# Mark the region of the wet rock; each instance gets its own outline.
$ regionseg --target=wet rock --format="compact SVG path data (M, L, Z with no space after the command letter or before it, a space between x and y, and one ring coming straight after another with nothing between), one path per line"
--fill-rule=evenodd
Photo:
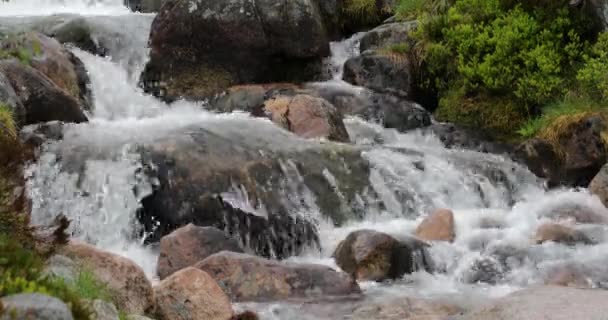
M358 116L366 120L381 123L384 127L395 129L401 132L405 132L414 129L423 128L431 124L431 114L418 104L392 95L369 92L359 95L343 92L325 92L321 94L331 102L344 114Z
M107 50L99 45L92 33L93 31L89 21L82 17L76 17L62 21L45 32L45 34L55 39L63 44L70 44L85 51L102 56L106 56Z
M424 219L415 231L415 236L423 240L434 241L445 241L452 242L455 237L454 213L448 209L438 209Z
M125 5L131 9L131 10L144 13L159 12L163 4L169 1L165 0L125 0Z
M504 266L494 257L480 257L472 262L471 267L462 274L462 280L467 283L479 283L496 284L502 280L505 272Z
M72 242L63 248L64 254L91 271L98 280L106 284L112 296L114 303L122 310L129 313L142 314L152 309L154 305L153 296L153 291L151 285L142 269L132 261L123 257L108 252L102 251L90 245L77 242Z
M92 311L94 315L92 316L92 320L120 320L119 313L115 305L101 300L93 300L88 303L88 305Z
M589 191L593 194L597 195L605 206L608 207L608 165L604 165L593 179L589 185Z
M223 231L210 227L198 227L192 224L186 226L181 228L162 238L160 242L160 254L158 259L157 270L161 280L180 270L193 265L198 262L217 252L224 251L243 252L238 242L226 235Z
M169 100L178 97L198 98L211 96L235 84L277 82L294 82L310 80L319 74L322 65L321 59L329 53L329 42L318 7L313 2L305 0L267 0L251 2L246 0L201 2L194 4L188 0L176 0L164 6L153 22L150 38L150 60L143 75L144 88ZM192 30L205 30L205 32L192 32Z
M545 215L551 218L561 220L566 220L574 223L591 224L603 224L608 223L608 216L601 212L597 212L597 211L590 207L576 204L571 204L569 205L564 205L550 211Z
M348 275L337 272L328 267L319 265L283 263L244 254L229 252L222 252L211 256L195 265L195 267L207 272L218 282L233 301L241 302L250 301L274 301L295 298L334 296L338 296L361 293L358 285Z
M195 268L190 267L175 273L161 282L155 288L155 292L158 320L182 320L195 319L218 320L229 320L233 314L232 307L230 301L226 295L211 276L205 272Z
M584 288L590 289L591 285L583 271L573 266L564 266L553 269L547 275L545 282L546 285L563 286L569 287Z
M35 148L40 146L48 140L59 140L63 139L63 131L64 123L57 121L51 121L47 122L28 126L24 128L20 131L19 136L20 140L24 142L24 144L31 146Z
M560 132L554 144L538 139L533 139L525 142L517 148L516 153L528 166L532 172L539 176L547 179L550 186L564 185L569 186L588 186L591 181L606 161L606 148L601 134L606 126L606 120L600 115L592 115L569 124Z
M347 319L358 320L366 320L370 319L381 320L401 320L405 319L420 320L445 320L450 316L458 314L461 311L459 307L453 305L413 298L402 298L398 299L393 299L392 301L379 304L365 305L354 310L353 314Z
M386 48L392 45L399 44L405 44L410 40L409 33L417 27L418 23L414 20L409 22L387 23L375 28L366 33L360 40L360 49L362 53L368 50L372 50Z
M333 255L338 266L358 280L368 280L379 281L398 278L407 273L411 273L417 270L421 265L424 269L429 266L426 260L424 249L425 245L423 242L413 239L407 243L401 243L394 238L386 234L370 230L361 230L350 233L337 247Z
M509 147L492 141L482 133L459 127L450 123L434 123L423 130L434 135L439 138L446 148L472 150L484 153L500 154L509 153L512 151Z
M36 69L13 60L13 61L0 61L0 72L6 76L15 90L25 109L25 119L22 125L27 125L56 120L66 122L73 122L77 123L86 122L87 118L84 113L78 100L67 93L55 84L47 77Z
M599 320L604 319L608 311L608 306L605 302L608 297L608 291L600 290L590 290L551 286L542 286L519 291L500 299L488 306L482 306L464 315L459 319L466 320L485 320L508 319L531 320L542 319L559 320L578 319Z
M248 119L227 118L219 122L209 122L204 129L192 128L170 134L148 145L142 146L142 159L148 175L158 182L153 193L142 201L143 208L138 215L147 232L151 232L148 241L155 242L175 229L190 223L200 226L212 226L224 231L240 241L241 245L262 256L282 258L296 254L304 247L317 244L315 221L296 213L314 208L337 224L364 215L365 211L358 199L360 194L373 194L366 189L369 184L369 166L361 156L361 150L351 146L329 142L321 143L301 139L265 121Z
M230 320L259 320L259 318L257 314L251 311L246 311L244 312L233 316Z
M593 244L593 241L590 239L582 232L566 226L558 224L552 223L547 223L540 226L537 230L535 238L536 243L542 244L542 243L550 241L570 245L574 245L579 243L588 244Z
M0 315L0 319L5 320L23 319L24 320L72 320L73 318L71 311L65 303L56 298L37 293L31 294L19 294L4 297L0 299L0 306L2 306L4 312Z
M266 101L264 105L264 109L271 114L271 120L284 128L304 138L318 138L322 137L331 140L345 142L349 141L348 134L342 120L342 116L335 107L324 99L306 95L299 94L292 97L286 96L276 96Z
M125 320L155 320L144 316L138 315L128 315Z
M367 51L356 57L347 60L344 66L344 74L343 79L351 84L368 88L374 91L394 95L406 99L410 98L412 77L411 79L409 62L406 56L398 53L374 51Z

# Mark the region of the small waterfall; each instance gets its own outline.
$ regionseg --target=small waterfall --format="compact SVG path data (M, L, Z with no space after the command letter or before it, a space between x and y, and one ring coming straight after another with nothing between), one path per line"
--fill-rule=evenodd
M62 13L70 13L84 15L106 15L127 14L129 11L124 4L122 0L9 0L8 2L0 1L0 16L44 16Z

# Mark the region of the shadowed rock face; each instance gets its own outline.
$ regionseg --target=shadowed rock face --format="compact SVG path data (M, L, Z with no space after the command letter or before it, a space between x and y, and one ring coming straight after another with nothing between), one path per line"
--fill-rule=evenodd
M145 89L169 100L180 96L194 98L211 96L235 84L286 81L304 81L313 79L320 72L321 58L329 54L329 41L318 7L311 1L301 0L221 1L205 1L173 0L166 3L153 22L150 38L151 57L143 76L143 84Z
M294 298L305 298L329 296L340 296L361 293L357 283L346 274L339 273L326 266L309 264L289 264L233 252L221 252L211 256L194 266L210 274L223 288L233 301L241 302L248 301L273 301Z
M358 197L369 192L368 165L362 158L359 149L343 145L309 143L286 132L275 129L268 133L256 131L263 126L256 126L256 129L222 124L215 133L204 129L192 129L170 135L154 143L142 147L142 155L148 174L158 180L153 193L142 201L143 208L139 214L140 220L151 234L148 240L154 242L177 228L192 223L199 226L213 226L225 231L239 239L242 245L250 248L260 255L271 257L285 257L299 252L303 247L317 244L316 225L319 213L339 224L348 219L362 217L365 211Z

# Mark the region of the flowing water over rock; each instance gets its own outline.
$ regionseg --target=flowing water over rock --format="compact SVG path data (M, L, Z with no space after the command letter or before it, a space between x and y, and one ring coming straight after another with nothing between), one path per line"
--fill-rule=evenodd
M213 188L194 190L222 196L223 202L258 219L268 219L273 215L302 219L314 227L314 237L304 233L302 240L283 251L267 238L268 255L298 253L289 260L320 263L336 267L330 256L339 242L351 232L360 229L375 229L401 240L413 233L423 217L438 208L446 207L455 211L456 237L452 243L434 243L430 250L436 273L417 272L398 281L386 283L362 283L365 300L317 301L247 304L238 307L258 309L263 319L342 319L362 304L405 296L431 298L468 307L527 286L546 282L554 272L565 269L581 271L590 287L608 287L608 210L585 190L558 190L547 192L543 184L526 169L503 156L446 149L436 137L417 131L402 133L355 118L347 119L346 124L353 144L346 144L302 139L275 126L272 122L242 114L218 114L205 111L205 104L181 101L168 105L142 92L136 83L146 59L145 41L152 15L128 14L121 0L105 1L65 0L17 0L0 4L0 16L45 15L52 13L94 14L122 39L140 39L113 46L105 59L74 48L90 73L94 104L89 123L63 125L63 140L45 143L39 160L28 168L28 188L32 203L32 221L39 224L50 222L56 214L63 213L72 220L72 232L75 237L134 260L154 279L156 272L156 253L154 245L143 245L156 231L154 219L143 225L138 218L144 201L183 181L182 177L149 174L162 171L157 162L147 162L145 151L162 149L178 167L188 159L202 159L200 172L217 169L227 176L216 179ZM576 228L586 234L594 244L535 243L534 238L538 226L557 218L577 221ZM337 88L361 94L365 91L340 81L341 65L350 56L357 54L357 37L332 45L332 81L312 84L318 88ZM225 227L235 232L255 251L250 235L227 222ZM183 215L184 206L155 207L161 213ZM198 170L186 181L208 181ZM197 206L187 195L180 194L186 204ZM289 232L270 224L270 231ZM235 171L242 163L252 170ZM262 160L267 171L258 169Z

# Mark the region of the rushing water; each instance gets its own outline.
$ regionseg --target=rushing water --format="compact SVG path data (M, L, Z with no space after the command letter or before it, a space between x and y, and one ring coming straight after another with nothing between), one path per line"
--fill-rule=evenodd
M415 131L403 134L357 119L347 119L346 124L352 140L365 149L363 156L371 165L369 186L374 190L383 206L369 209L364 221L351 221L339 229L319 219L321 251L312 250L290 260L320 263L336 267L330 256L336 245L352 231L364 228L382 231L400 238L412 233L425 214L443 206L455 211L456 237L454 243L435 243L430 251L439 272L432 274L419 272L392 283L361 283L369 302L408 295L445 300L468 307L486 299L501 296L519 288L543 282L550 272L564 266L585 271L592 286L608 286L608 229L605 225L581 224L575 226L590 235L597 244L568 246L552 243L537 245L532 242L536 228L562 209L574 207L608 219L608 212L598 199L584 190L558 190L547 192L541 182L524 168L501 156L444 148L437 138ZM244 114L214 114L204 110L204 104L181 101L168 105L142 92L137 86L137 76L142 69L147 55L145 43L151 20L149 15L129 14L120 0L15 0L0 4L0 16L48 15L54 13L76 13L98 15L120 37L133 39L111 48L109 57L103 58L75 49L75 53L84 63L90 75L95 107L89 123L64 125L64 140L46 143L38 161L28 168L28 189L33 204L32 221L44 224L61 212L73 220L72 231L75 237L130 258L142 266L150 277L154 279L157 253L142 244L136 215L141 199L150 193L153 182L143 174L140 156L135 149L138 144L150 142L186 128L198 127L213 130L250 130L253 135L278 139L287 136L290 143L318 145L319 141L306 141L287 134L267 120L252 118ZM238 307L257 309L265 319L338 319L343 303L296 304L290 303L248 304ZM332 44L331 66L334 79L314 86L339 87L346 90L365 91L341 82L342 65L347 58L356 54L359 34L350 39ZM285 190L297 199L312 197L298 188L289 188L289 180ZM247 196L240 196L241 208L248 208ZM329 169L326 174L329 183L337 184ZM120 17L126 15L130 23Z

